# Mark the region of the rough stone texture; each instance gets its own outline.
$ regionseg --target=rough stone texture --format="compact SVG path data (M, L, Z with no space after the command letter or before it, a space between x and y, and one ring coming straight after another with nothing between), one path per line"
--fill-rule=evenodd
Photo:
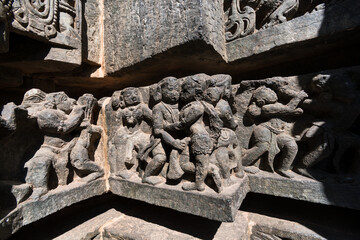
M300 200L324 204L344 207L353 209L360 210L359 199L360 201L360 187L358 183L354 182L346 182L340 183L334 178L319 182L315 180L299 176L294 179L289 180L276 175L261 171L261 172L254 174L249 174L250 191L253 192L272 195L281 197L285 197Z
M260 31L252 35L232 41L226 45L227 61L230 62L238 61L241 68L246 65L247 69L256 68L260 65L263 67L270 66L274 63L286 62L288 60L294 61L294 55L298 58L303 54L310 56L321 48L321 45L325 47L342 36L348 31L355 30L360 23L357 14L360 8L360 4L356 1L347 0L336 3L318 11L314 11L292 20ZM293 55L284 53L281 49L286 49L294 54ZM322 42L322 38L331 38L326 43ZM301 49L302 53L300 53L295 49ZM266 61L270 57L273 61ZM265 56L263 54L272 54Z
M356 28L360 23L360 19L355 17L360 8L360 3L356 1L346 0L330 6L318 11L313 12L281 24L258 32L252 35L231 42L226 45L226 50L229 62L255 56L269 51L276 50L282 47L288 47L292 44L297 44L312 40L337 34ZM314 47L314 43L310 46Z
M313 227L300 224L296 222L275 218L253 213L239 212L243 215L248 216L248 235L250 240L260 240L264 239L275 240L317 240L321 240L330 239L328 236L331 236L331 239L355 239L353 238L356 236L351 233L340 233L335 230L337 229L329 229L325 222L325 225L321 225L317 231L310 229ZM322 227L322 230L326 229L327 233L325 237L321 232Z
M53 239L56 240L71 240L75 239L82 240L93 239L97 236L99 236L100 232L104 232L103 227L109 225L113 222L118 220L118 218L123 218L124 216L125 215L119 212L114 209L111 209L87 221L80 224L74 228Z
M84 35L82 39L83 43L82 45L83 49L83 61L88 61L97 64L101 64L101 36L102 21L101 16L101 6L99 1L95 0L88 0L83 3L83 22L84 20L83 29L83 35Z
M234 221L236 212L240 206L243 199L248 191L248 179L241 180L237 180L236 184L226 189L220 194L215 193L212 189L207 189L203 192L184 192L179 185L175 186L171 186L163 184L156 186L145 185L138 181L124 180L120 178L116 179L112 177L109 179L110 185L110 191L115 194L128 198L139 200L152 204L203 217L218 221Z
M66 207L92 197L100 195L106 192L105 180L99 179L87 184L81 183L74 183L64 187L60 187L52 191L38 200L37 201L29 200L21 204L14 210L1 220L0 225L1 226L0 233L1 239L5 239L22 227L36 221L60 210Z
M109 223L104 226L102 234L102 240L123 239L146 239L150 240L167 239L175 240L178 239L182 240L189 239L199 239L193 237L190 235L173 230L141 219L129 216L124 215L118 219L114 219L114 221Z
M199 40L211 45L221 56L225 56L223 11L221 1L201 1L197 0L185 1L170 1L166 0L156 1L116 1L104 0L104 23L105 73L110 75L122 69L161 53L171 48L190 42ZM114 34L121 31L120 35Z

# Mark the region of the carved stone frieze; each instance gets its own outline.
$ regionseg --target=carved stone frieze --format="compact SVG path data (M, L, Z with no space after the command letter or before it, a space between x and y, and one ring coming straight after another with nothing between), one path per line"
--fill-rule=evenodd
M325 0L279 0L281 1L273 0L228 0L224 2L225 12L225 37L227 42L252 34L257 31L268 28L273 26L290 20L313 10L321 8L329 1Z
M359 161L360 69L356 67L292 77L277 77L258 80L245 80L233 85L231 76L224 74L210 75L198 74L181 78L167 77L155 84L145 87L130 87L114 92L112 96L98 101L90 94L85 94L76 100L68 97L64 92L46 93L38 89L32 89L25 93L23 101L20 106L10 103L2 107L0 121L1 143L5 151L0 152L1 175L0 190L5 197L1 201L2 216L15 218L20 210L38 202L47 201L73 189L100 187L95 195L110 191L114 194L189 213L220 221L233 221L237 210L248 191L294 198L307 201L359 209Z
M0 44L0 52L8 52L9 38L8 40L9 31L11 31L36 39L58 45L77 49L81 49L81 18L82 14L81 5L81 0L2 0L0 3L0 31L1 35Z

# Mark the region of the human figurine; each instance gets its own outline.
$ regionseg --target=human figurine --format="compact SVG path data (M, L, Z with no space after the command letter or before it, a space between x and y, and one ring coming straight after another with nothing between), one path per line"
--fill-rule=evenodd
M278 87L277 91L292 98L286 105L279 103L277 93L270 88L265 86L260 86L254 91L250 105L248 108L248 116L253 119L260 121L260 123L255 126L253 130L254 146L247 150L245 150L242 161L246 171L253 173L259 170L254 167L247 167L252 165L263 155L267 153L266 163L272 172L274 172L273 162L276 155L280 152L282 152L279 168L277 170L278 173L285 177L292 178L296 176L290 169L298 150L298 147L295 138L288 134L285 130L286 123L280 118L285 117L301 115L304 111L297 106L308 95L303 91L298 92L284 86Z
M121 125L117 130L111 141L114 147L113 151L115 151L116 161L116 170L115 175L119 176L125 179L129 178L135 173L129 169L139 167L139 160L138 155L150 142L150 133L146 133L143 129L143 123L146 122L150 125L152 122L152 112L147 105L141 102L140 91L136 88L130 87L121 91L119 95L115 94L112 101L113 108L117 111L117 119L122 121Z
M241 178L245 175L242 168L241 151L237 137L234 131L238 125L235 121L230 105L225 99L229 99L231 95L231 89L229 92L229 85L231 88L231 77L228 75L214 75L211 79L207 81L207 87L205 97L206 101L210 103L214 106L218 116L221 119L220 124L221 129L220 134L217 139L214 139L215 144L215 148L210 158L211 163L216 163L219 167L221 175L224 180L224 185L227 186L231 184L230 175L231 169L235 168L236 172L236 176ZM235 167L233 166L232 161L235 162Z
M176 129L176 125L179 121L179 114L178 103L180 91L180 87L178 79L171 77L166 77L159 84L161 95L161 101L152 108L153 116L153 135L161 140L150 145L156 145L152 147L152 158L148 163L143 174L142 182L154 185L162 182L163 178L158 175L167 160L167 155L169 155L169 168L167 175L167 179L178 180L184 173L184 171L191 172L195 172L195 165L189 161L188 149L183 155L182 153L187 147L189 139L187 138L180 140ZM180 158L186 158L181 160L182 168L180 165Z
M30 185L33 191L30 198L37 199L48 192L48 183L50 166L53 166L57 175L58 181L58 185L66 185L69 172L67 168L68 158L70 152L75 143L74 141L74 137L71 133L79 127L84 117L84 110L85 106L79 106L75 105L75 100L70 98L63 92L57 92L55 93L47 94L45 99L44 108L37 113L37 122L40 129L44 134L44 141L40 148L30 160L24 165L28 169L26 177L26 183Z
M202 100L204 97L204 93L206 89L206 83L204 77L201 75L194 75L186 78L182 84L181 88L180 99L184 105L181 109L180 114L180 122L179 129L188 129L190 133L190 150L195 159L195 182L185 182L182 187L185 191L192 190L205 191L205 179L210 174L213 178L216 185L217 185L218 191L221 191L222 187L221 179L216 166L209 166L209 157L212 152L214 145L214 143L204 123L204 115L208 115L212 131L219 135L221 129L216 125L221 121L217 115L215 110L212 105L209 104Z
M91 160L89 155L89 151L92 146L93 139L92 139L95 134L99 137L101 137L102 127L92 124L92 116L94 109L95 105L97 104L97 100L90 94L85 94L79 98L77 102L81 106L85 106L85 115L80 127L83 128L70 154L70 160L71 164L76 170L80 171L84 171L89 172L87 176L81 179L81 180L85 182L89 182L98 178L104 175L104 171L100 165Z
M359 149L360 145L360 136L354 133L349 130L358 118L360 114L360 91L358 91L356 85L349 76L332 74L333 75L323 74L319 74L312 78L309 87L309 93L311 98L304 100L302 107L315 118L312 122L311 126L307 128L303 134L302 141L306 142L308 147L307 153L299 159L298 163L294 167L294 171L302 175L312 178L322 178L327 176L319 172L314 172L311 168L318 163L333 155L332 162L332 166L337 174L344 172L341 162L345 153L351 149Z

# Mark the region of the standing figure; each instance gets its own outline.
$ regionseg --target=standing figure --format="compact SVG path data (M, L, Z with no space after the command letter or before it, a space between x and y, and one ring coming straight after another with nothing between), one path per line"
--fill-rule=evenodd
M242 178L244 175L242 167L241 152L237 137L234 131L238 125L235 121L230 105L225 99L229 99L231 95L231 89L229 91L229 86L231 87L231 77L228 75L214 75L207 83L207 87L205 97L206 101L212 104L215 108L216 112L220 119L220 134L217 139L214 139L215 144L215 148L210 158L210 162L214 163L218 166L225 185L231 185L230 174L231 169L235 168L236 176Z
M102 128L99 126L93 125L92 122L94 108L98 101L90 94L85 94L79 98L77 102L80 106L85 106L85 116L83 121L81 124L82 129L80 135L77 140L70 154L70 161L72 166L79 171L83 171L90 172L87 176L82 179L82 181L89 182L98 178L104 175L104 170L96 163L92 161L89 156L89 151L92 146L93 142L92 138L95 133L99 137L101 136Z
M130 87L121 91L119 95L115 94L113 95L112 104L114 109L120 108L117 111L117 119L122 122L111 141L113 146L112 151L116 158L116 170L115 175L119 176L125 179L130 178L134 173L127 168L138 167L138 153L142 152L145 147L150 143L150 133L143 132L143 124L146 120L150 125L152 121L152 113L148 106L141 102L140 91L136 88Z
M162 101L157 104L153 107L153 135L161 140L150 144L152 147L152 158L148 163L143 174L142 182L154 185L163 181L163 178L157 176L163 167L167 159L166 148L170 152L169 157L169 170L167 174L167 178L174 180L181 178L185 171L191 172L195 172L195 167L189 160L188 150L184 151L187 148L188 142L187 138L182 140L178 139L179 135L177 134L176 127L179 120L178 102L180 93L180 88L178 79L171 77L166 77L159 84L161 91L161 97ZM180 158L182 158L181 162L184 169L180 166Z
M309 87L309 93L312 99L306 99L302 106L308 112L312 114L315 118L310 127L304 132L302 140L308 144L308 152L298 161L293 170L305 176L312 178L316 175L321 178L324 177L311 171L312 167L323 160L334 154L332 162L336 174L350 169L344 169L345 166L341 165L345 153L351 149L360 149L360 136L350 131L360 114L360 93L356 85L349 76L341 74L334 74L330 75L326 74L319 74L312 78Z
M195 158L195 182L188 183L184 183L182 187L185 190L192 190L205 191L205 184L204 182L208 174L211 174L220 192L221 188L221 179L217 170L209 167L209 157L212 152L214 145L214 143L204 123L204 115L208 113L209 118L215 128L216 122L218 122L218 117L215 112L215 110L210 107L208 103L202 101L204 93L206 89L206 84L205 79L203 79L198 75L187 77L184 81L181 87L180 99L185 105L181 108L180 115L180 124L179 129L183 129L185 128L189 129L190 135L190 148L191 152ZM219 128L216 132L219 134Z
M79 106L75 105L75 100L70 98L63 92L46 94L45 104L45 108L37 113L37 122L40 129L44 134L44 141L40 148L30 160L25 165L28 170L26 177L26 183L32 187L33 191L31 198L36 199L48 192L48 182L50 168L51 164L54 168L58 179L58 185L66 185L69 171L67 168L69 154L75 143L74 140L73 131L79 127L84 117L84 110L85 106Z
M291 97L291 99L286 105L279 103L277 94L271 89L265 86L261 86L254 91L251 104L248 108L248 113L250 117L256 120L260 120L259 124L255 126L253 130L254 146L245 152L243 156L243 162L244 166L249 166L254 164L261 156L267 153L267 160L266 162L271 171L274 172L273 162L276 155L280 152L282 152L279 168L277 170L278 173L286 177L291 178L295 176L290 169L298 150L298 147L294 137L285 132L286 123L280 118L288 116L295 116L303 114L303 109L297 107L302 100L308 96L304 91L297 92L291 89L284 87L279 87L278 90L284 95ZM253 173L259 170L253 168L245 167L245 169Z

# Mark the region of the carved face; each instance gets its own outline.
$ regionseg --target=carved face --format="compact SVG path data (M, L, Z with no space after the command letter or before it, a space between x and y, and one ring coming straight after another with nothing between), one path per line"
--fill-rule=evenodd
M327 75L319 74L313 78L311 82L311 90L318 93L327 90L327 86L330 78L330 75Z
M125 106L132 106L136 105L140 103L140 97L138 89L134 88L127 88L122 91L121 96L125 104Z
M213 104L215 104L220 100L222 93L223 89L219 87L209 87L206 91L206 97L205 95L206 101L207 101Z
M139 108L132 106L133 107L129 107L124 110L124 115L123 115L126 125L130 126L134 126L138 123L141 118L141 110Z
M276 93L271 89L266 87L259 87L254 94L254 100L256 101L257 105L262 106L266 104L271 104L277 102L278 98Z
M70 98L63 92L59 92L61 93L57 93L55 97L56 108L63 111L67 114L69 114L72 110L75 105L76 102L75 99Z
M163 101L167 103L176 103L179 99L179 95L180 95L179 91L180 89L178 81L176 78L169 78L165 79L161 86L162 98Z

